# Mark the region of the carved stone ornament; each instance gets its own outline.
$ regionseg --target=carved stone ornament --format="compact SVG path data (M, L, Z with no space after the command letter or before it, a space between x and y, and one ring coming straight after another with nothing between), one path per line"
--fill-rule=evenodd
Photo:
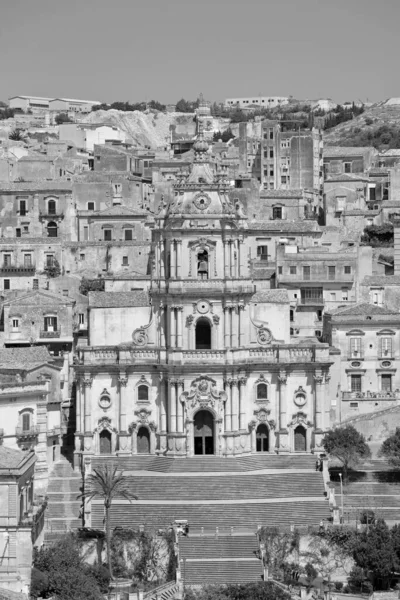
M207 209L211 203L211 199L209 195L202 192L195 196L193 203L197 209L202 211Z
M137 427L137 423L133 422L131 422L128 427L128 432L131 434L135 431Z
M260 408L256 410L255 409L253 414L255 415L256 419L260 422L267 422L268 420L269 415L271 411L268 408L264 407L260 407Z
M188 315L186 319L186 327L190 327L192 324L194 320L194 316L192 315Z
M98 425L96 429L99 432L103 430L107 430L111 432L116 432L116 430L111 424L111 419L106 416L102 416L98 421Z
M257 332L257 340L260 345L266 345L270 344L273 338L272 337L271 331L265 327L260 327Z
M210 303L209 305L208 301L202 300L198 302L197 301L196 307L197 311L201 314L207 314L210 310Z
M226 401L228 395L223 391L218 391L214 380L207 376L201 376L193 381L192 381L190 390L183 392L180 396L180 401L185 403L186 407L192 410L199 407L202 408L212 408L216 413L220 408L220 404Z
M132 337L133 344L137 345L138 346L144 346L148 344L148 337L146 331L142 328L138 328L133 332Z
M293 415L292 416L292 420L289 424L289 426L293 426L302 425L306 427L312 427L313 425L312 421L307 420L307 414L301 411L299 411L299 412Z
M106 410L110 408L111 404L111 398L109 393L106 388L104 388L100 396L99 401L99 406L104 410Z
M306 404L307 400L306 392L301 385L299 388L295 391L294 400L295 404L300 407L302 407Z
M216 325L218 325L220 321L220 317L217 315L213 315L213 323Z
M142 409L135 410L134 413L137 416L140 423L149 423L149 418L151 414L151 410L147 410L146 408L140 408Z

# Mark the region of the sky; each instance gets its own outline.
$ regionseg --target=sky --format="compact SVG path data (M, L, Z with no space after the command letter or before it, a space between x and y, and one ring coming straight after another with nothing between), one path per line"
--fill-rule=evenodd
M196 99L201 92L207 100L221 101L229 97L244 97L253 95L290 96L301 99L331 98L339 102L355 100L376 101L400 95L400 86L398 74L400 0L242 0L4 0L0 25L0 101L15 95L76 98L111 102L119 100L135 102L154 99L164 103L174 103L181 98Z

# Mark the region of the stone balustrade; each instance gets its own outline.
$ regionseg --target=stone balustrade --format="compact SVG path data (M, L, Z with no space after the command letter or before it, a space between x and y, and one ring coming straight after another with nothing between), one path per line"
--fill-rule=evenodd
M369 401L377 399L380 400L400 400L400 390L392 391L368 391L364 392L354 392L342 391L342 401Z
M277 345L242 348L214 349L207 350L201 349L192 349L188 350L178 348L169 350L145 347L126 346L122 347L79 347L79 363L85 365L108 364L144 364L177 363L182 364L205 363L233 364L258 362L291 364L298 363L329 362L329 346L320 344L320 346L313 346L309 347L288 345Z

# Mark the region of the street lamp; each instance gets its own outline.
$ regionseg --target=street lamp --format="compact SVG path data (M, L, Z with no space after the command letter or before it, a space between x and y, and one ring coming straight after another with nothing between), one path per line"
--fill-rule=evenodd
M341 504L342 520L342 524L344 520L344 515L343 498L343 484L342 473L339 473L340 482L341 490Z

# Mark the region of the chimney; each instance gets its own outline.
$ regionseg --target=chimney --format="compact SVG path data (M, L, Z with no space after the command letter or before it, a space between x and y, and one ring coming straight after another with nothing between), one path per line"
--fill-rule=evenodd
M394 222L394 275L400 275L400 217L395 217Z

